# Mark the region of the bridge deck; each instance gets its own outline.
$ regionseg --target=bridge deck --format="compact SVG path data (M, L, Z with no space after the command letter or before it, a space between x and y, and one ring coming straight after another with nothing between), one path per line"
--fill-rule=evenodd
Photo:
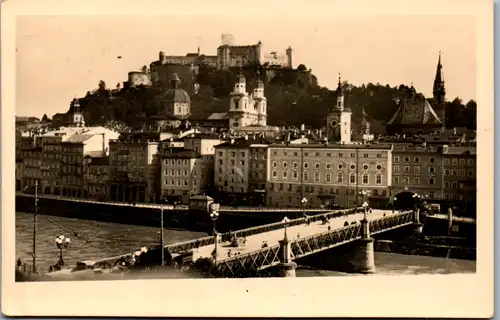
M229 250L233 257L235 253L243 254L255 251L261 249L263 243L265 240L270 247L279 244L278 241L283 239L284 235L284 228L248 236L246 240L246 244L238 248L234 247L228 242L218 243L217 258L218 262L229 258ZM290 241L311 236L328 231L328 225L324 225L319 221L313 222L309 225L299 225L287 227L287 236ZM350 223L354 221L359 222L363 217L362 213L350 214L347 219L344 217L331 218L329 224L332 230L343 227L346 220ZM211 257L211 254L214 249L214 245L212 244L193 250L193 260ZM392 214L392 210L373 210L367 217L369 221L383 217L384 213L388 215Z

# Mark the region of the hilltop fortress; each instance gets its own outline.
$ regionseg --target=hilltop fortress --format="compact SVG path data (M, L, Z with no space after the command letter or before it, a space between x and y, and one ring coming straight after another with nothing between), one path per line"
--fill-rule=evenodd
M123 86L134 87L141 85L148 86L154 84L163 84L168 85L174 73L178 75L184 87L187 85L196 91L195 89L200 69L212 70L211 74L217 71L226 71L234 69L246 68L252 66L261 66L265 69L274 70L270 75L275 75L276 71L286 69L293 70L293 49L289 47L281 54L275 51L265 53L263 45L259 40L257 44L237 46L233 44L234 38L230 35L226 34L222 34L221 39L221 44L217 49L217 55L205 55L200 52L200 47L198 46L197 52L184 55L166 55L164 51L159 52L158 60L150 63L149 68L144 65L140 71L131 71L128 75L128 80ZM263 73L268 74L263 69ZM271 80L268 75L268 80Z

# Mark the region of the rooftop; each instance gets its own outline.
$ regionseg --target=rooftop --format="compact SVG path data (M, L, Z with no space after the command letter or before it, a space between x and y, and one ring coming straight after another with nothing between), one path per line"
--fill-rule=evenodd
M294 148L315 149L319 148L330 149L363 149L384 150L391 150L393 145L387 144L334 144L330 143L326 144L317 143L311 144L286 144L288 143L274 143L269 146L271 148Z
M161 157L169 159L173 158L186 159L193 159L201 157L198 153L192 150L187 150L183 148L168 148L168 147L161 151Z
M232 141L228 141L223 143L216 146L216 148L245 148L250 147L253 145L268 145L272 142L264 138L240 138L238 139L232 139Z

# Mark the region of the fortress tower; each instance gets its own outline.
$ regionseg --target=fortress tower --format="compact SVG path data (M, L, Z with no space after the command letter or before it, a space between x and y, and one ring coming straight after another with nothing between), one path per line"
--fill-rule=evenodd
M344 108L344 95L342 87L340 75L339 77L338 87L336 91L336 104L334 108L328 113L327 118L327 136L329 142L335 142L343 144L347 144L351 143L351 110L347 108Z
M287 62L287 67L289 68L293 68L293 61L292 59L293 51L290 45L286 50Z
M72 121L73 125L79 126L81 127L85 126L85 122L84 119L82 111L81 113L80 104L79 102L76 98L72 100L71 105L73 112Z
M252 96L254 105L254 111L257 111L258 120L257 123L260 126L267 126L267 99L264 94L264 84L260 78L260 74L258 71L257 76L258 79Z

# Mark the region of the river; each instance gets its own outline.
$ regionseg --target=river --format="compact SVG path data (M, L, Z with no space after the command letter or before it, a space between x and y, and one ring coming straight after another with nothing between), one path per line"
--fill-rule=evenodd
M56 263L59 258L59 251L55 243L55 237L61 234L71 239L69 246L64 251L64 259L67 264L74 265L77 261L92 260L114 256L135 251L143 246L147 247L158 243L158 228L67 218L42 215L38 215L37 232L37 267L43 271L48 270L49 266ZM378 274L432 274L473 273L476 269L476 261L420 256L403 255L390 253L375 252L375 261ZM31 263L33 227L33 215L29 213L16 213L16 257L27 263ZM207 233L168 228L164 232L164 240L166 244L178 242L207 236ZM303 268L299 266L296 272L298 277L319 276L343 276L348 274L334 271Z

